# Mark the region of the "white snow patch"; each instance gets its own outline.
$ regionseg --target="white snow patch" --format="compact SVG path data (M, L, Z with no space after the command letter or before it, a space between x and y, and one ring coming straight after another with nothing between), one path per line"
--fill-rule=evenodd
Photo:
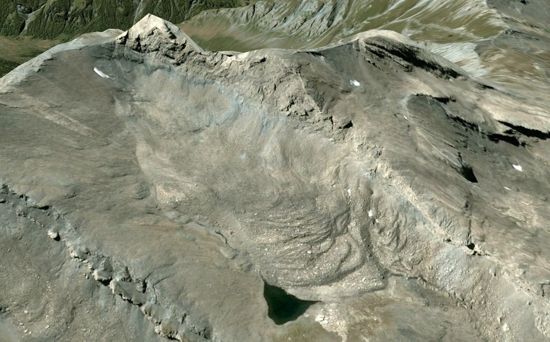
M350 80L350 84L355 87L358 87L362 84L359 81L355 80Z
M59 233L56 231L52 230L48 230L47 234L49 238L54 239L52 240L57 240L59 237Z
M521 165L517 164L514 164L512 165L514 169L520 172L523 172L523 169Z
M96 67L93 68L94 72L102 78L106 79L110 79L111 77L100 70Z
M373 209L369 209L368 212L368 217L371 218L374 216L374 211Z

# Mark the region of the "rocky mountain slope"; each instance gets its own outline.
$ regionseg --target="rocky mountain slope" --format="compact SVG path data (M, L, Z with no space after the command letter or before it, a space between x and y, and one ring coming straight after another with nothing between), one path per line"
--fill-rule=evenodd
M244 51L270 47L292 48L321 47L371 29L385 29L399 32L420 43L429 50L450 60L466 70L471 76L481 76L514 91L541 105L539 98L532 98L532 93L550 93L548 78L550 71L550 33L547 23L550 19L550 7L545 0L520 1L502 0L444 0L440 1L392 0L371 0L367 1L349 0L301 0L278 2L267 0L260 0L244 8L211 10L203 12L183 24L183 29L194 39L210 50L231 50Z
M148 15L127 31L110 30L86 35L52 49L0 78L0 285L0 338L7 340L90 340L273 341L544 341L550 339L550 253L547 247L550 240L550 113L543 89L525 89L527 79L544 85L546 42L544 28L537 27L537 11L533 12L531 32L517 19L518 34L510 31L515 9L507 5L507 11L494 12L504 27L475 39L475 53L483 63L501 55L488 53L492 47L532 58L521 63L540 63L538 73L513 72L501 65L480 75L460 61L452 62L430 44L420 44L394 31L380 30L334 35L321 47L326 31L308 36L305 26L323 28L319 21L290 29L313 43L301 49L265 49L241 53L207 51L171 23ZM257 4L230 16L242 30L232 37L252 45L247 25L259 17ZM512 40L517 34L541 35L537 40ZM285 25L279 24L263 37L282 30ZM197 24L194 34L204 34L204 28Z
M176 22L180 22L206 9L239 6L249 2L245 0L143 0L138 1L130 0L120 0L116 1L106 0L5 0L0 3L0 77L7 73L18 65L29 60L52 46L86 32L102 31L111 28L127 29L149 12Z
M242 0L168 0L164 1L150 0L121 0L117 1L103 0L7 0L0 3L0 34L7 35L28 35L39 38L55 38L61 35L67 37L86 32L101 31L111 28L127 28L148 13L152 13L175 22L180 22L196 14L205 9L224 7L232 7L245 4Z
M338 39L348 37L354 34L372 29L385 29L401 32L418 41L430 40L442 43L467 41L492 36L501 31L504 26L501 16L484 1L460 0L456 1L444 0L440 1L392 0L363 1L353 0L319 0L309 1L305 0L283 1L260 0L244 8L214 10L204 12L192 19L188 27L190 31L198 29L203 25L214 32L219 27L219 34L236 34L236 39L243 40L243 44L250 44L259 47L276 46L301 48L305 46L323 46ZM266 41L264 35L271 39Z

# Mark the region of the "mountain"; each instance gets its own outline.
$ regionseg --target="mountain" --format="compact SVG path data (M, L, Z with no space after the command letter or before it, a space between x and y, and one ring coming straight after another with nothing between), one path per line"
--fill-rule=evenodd
M77 34L95 31L102 31L109 28L127 28L148 13L152 13L176 22L180 22L196 14L205 9L224 7L232 7L244 4L242 0L121 0L114 1L106 0L29 0L23 1L7 0L0 4L0 34L7 35L28 35L39 38L46 38L71 37Z
M178 23L206 9L239 6L249 2L244 0L115 0L3 0L0 4L0 77L17 66L60 42L71 39L80 34L88 32L101 31L111 28L127 29L148 13L153 13Z
M219 341L545 341L550 338L550 252L547 247L550 240L550 112L545 94L548 50L543 2L473 1L458 7L433 1L390 1L382 2L324 1L259 2L236 9L206 11L179 26L148 14L126 31L113 30L86 34L49 50L0 78L0 340ZM418 35L362 25L358 22L379 15L410 22L448 24L447 31L465 35L460 40L438 40L441 35L418 24ZM360 15L362 7L376 12L368 17ZM494 31L476 30L494 23Z
M244 8L211 10L204 12L190 20L190 24L186 28L189 32L208 29L215 34L232 36L244 44L249 44L255 48L276 46L302 48L306 46L323 46L331 42L371 29L385 29L400 32L418 41L432 41L441 43L466 41L490 37L499 33L505 26L500 14L483 1L462 0L454 1L449 0L435 1L403 1L381 0L372 1L344 0L308 0L278 1L260 0Z
M545 0L516 1L504 0L443 0L439 1L393 0L312 0L279 1L261 0L242 8L205 11L185 22L181 27L195 40L208 49L245 51L269 47L292 48L315 48L338 42L364 31L374 29L384 29L398 32L418 42L425 48L451 61L467 71L470 75L480 77L516 93L541 107L548 106L545 97L539 95L550 93L548 78L550 74L550 31L547 24L550 13L550 7Z

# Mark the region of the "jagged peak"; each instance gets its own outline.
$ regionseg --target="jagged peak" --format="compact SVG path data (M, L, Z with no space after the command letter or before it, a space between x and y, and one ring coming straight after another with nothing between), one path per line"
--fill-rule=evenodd
M139 21L128 30L123 33L117 38L117 42L121 44L127 45L135 49L144 50L158 50L163 45L179 45L189 50L200 52L204 51L195 42L178 27L172 23L149 13Z

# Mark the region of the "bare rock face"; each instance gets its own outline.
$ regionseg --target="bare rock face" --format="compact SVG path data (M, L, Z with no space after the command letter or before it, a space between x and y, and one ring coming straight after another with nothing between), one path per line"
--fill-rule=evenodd
M161 53L175 59L176 57L168 51L177 50L181 52L200 52L203 50L197 45L186 35L178 29L175 25L155 16L148 14L134 26L117 38L117 43L121 45L125 45L133 50L141 52L155 52L162 49Z
M89 35L59 46L16 69L0 80L0 240L1 248L0 337L14 340L48 339L224 341L337 341L438 340L543 341L550 338L549 266L550 114L541 104L525 103L519 96L472 77L465 70L396 33L382 30L357 35L325 47L302 50L261 50L244 53L204 51L173 24L148 15L127 32L113 31Z

